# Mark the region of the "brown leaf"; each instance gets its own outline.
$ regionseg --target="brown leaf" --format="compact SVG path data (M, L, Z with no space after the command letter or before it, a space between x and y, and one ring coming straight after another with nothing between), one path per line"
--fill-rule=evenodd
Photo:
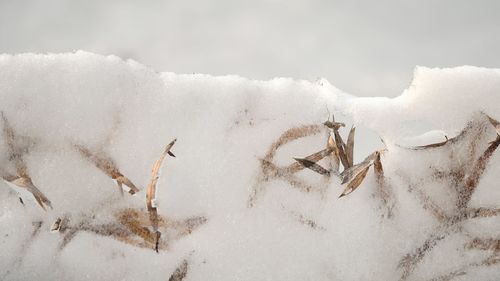
M305 167L319 174L327 176L330 176L330 171L327 170L318 164L312 161L305 159L298 158L294 158L296 161Z
M346 153L345 152L345 148L346 146L342 138L337 130L334 130L335 142L336 145L339 153L340 159L345 170L346 169L351 167L350 165L349 167L349 162L347 159Z
M462 270L456 270L458 271L454 271L441 276L430 279L429 281L449 281L453 280L457 277L462 276L466 274L466 272Z
M376 156L376 152L371 154L362 161L362 162L344 170L340 175L340 176L342 180L341 184L344 184L350 181L362 170L372 165L374 160Z
M500 122L494 119L488 115L486 115L489 121L493 126L495 129L497 133L497 135L500 135Z
M22 188L26 190L32 194L39 205L45 210L46 210L46 206L50 207L52 210L52 206L50 201L33 183L30 177L26 175L25 176L3 175L2 174L2 178L6 181L20 188Z
M339 198L347 195L351 193L356 189L358 188L365 178L369 170L370 166L367 166L352 179L353 180L349 182L347 186L343 192L339 197Z
M340 122L328 121L327 121L323 123L325 126L331 129L336 130L340 129L341 127L345 127L345 124Z
M382 180L384 176L383 166L382 165L381 161L380 152L377 152L374 161L374 171L377 178L377 179Z
M61 226L62 219L61 218L57 218L55 222L52 225L50 229L51 232L55 232L60 230Z
M175 270L170 277L168 281L181 281L186 277L188 269L188 262L185 258L181 263Z
M493 154L493 152L497 149L500 144L500 135L497 135L496 140L490 144L490 145L484 152L481 156L475 163L471 171L465 180L465 185L463 193L458 203L459 208L465 208L470 200L472 195L476 188L479 183L479 181L485 170L490 158Z
M327 148L330 150L331 150L332 170L336 173L340 172L339 171L340 159L339 152L334 140L331 135L328 138L327 144Z
M331 152L328 148L312 154L304 158L304 160L305 160L315 163L328 156ZM305 166L298 162L294 162L288 166L284 169L286 173L292 174L297 172L305 168Z
M264 159L271 162L276 152L281 146L290 142L297 139L312 135L317 134L321 132L321 127L317 125L305 125L300 127L296 127L289 129L282 134L280 136L271 146L265 156Z
M474 208L470 209L467 209L467 210L466 214L467 218L475 218L479 217L483 218L487 217L491 217L495 216L500 215L500 209L480 208Z
M155 163L152 170L152 176L149 184L147 190L146 199L147 207L149 215L150 220L153 230L156 234L155 250L158 251L158 244L160 236L158 229L158 217L156 205L154 203L156 196L156 187L162 162L176 141L175 139L167 145L157 161Z
M112 179L116 181L121 193L123 193L122 184L130 188L129 193L133 195L140 190L126 177L120 172L115 162L108 156L103 152L96 153L92 153L89 149L82 145L78 144L73 144L76 150L78 150L82 156L92 163L105 174Z
M349 167L352 167L353 165L353 161L354 145L355 127L353 126L350 131L349 133L347 142L346 146L346 150L345 152L347 160Z
M445 141L440 142L426 145L421 146L411 147L410 149L416 150L420 150L432 148L436 148L441 147L447 144L450 140L446 135L445 137Z

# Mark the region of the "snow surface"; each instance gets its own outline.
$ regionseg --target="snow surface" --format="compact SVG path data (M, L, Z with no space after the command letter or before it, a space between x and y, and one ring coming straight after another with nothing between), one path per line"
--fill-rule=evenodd
M403 149L403 146L424 145L456 136L472 120L485 123L480 111L500 120L500 70L465 66L447 69L417 68L411 86L396 98L358 98L342 92L324 80L307 81L278 78L267 81L250 80L237 76L215 76L196 74L158 73L136 62L79 51L75 53L39 55L0 55L0 108L17 134L28 140L29 150L24 159L34 182L52 202L53 210L43 211L29 195L23 196L24 206L19 202L16 189L0 182L0 280L167 280L183 259L188 259L189 269L185 280L399 280L402 274L400 259L422 243L440 224L418 202L411 183L430 180L418 186L448 212L453 212L454 201L445 183L432 178L431 166L445 169L457 163L469 161L471 154L462 146L424 151ZM385 173L395 194L394 215L388 218L375 195L376 181L372 170L358 190L345 197L338 199L343 189L338 178L326 180L308 169L297 174L299 178L316 188L306 193L279 179L261 181L261 159L282 133L293 127L312 124L321 125L332 114L347 125L340 133L346 135L351 124L356 125L355 163L377 149L384 149L383 139L388 149L382 157ZM74 223L88 218L102 222L112 221L112 213L123 208L145 209L145 190L151 176L151 168L166 144L175 138L179 139L172 150L177 157L165 159L158 185L158 213L176 221L201 215L208 220L189 234L173 241L157 254L153 249L135 247L109 237L81 231L61 249L63 234L48 231L57 217L70 216ZM489 252L467 250L464 245L468 238L481 237L497 239L500 226L498 216L464 223L464 229L448 236L422 259L408 280L428 280L483 259ZM121 196L112 180L81 156L73 147L74 142L108 154L123 173L142 189L138 194ZM497 187L500 159L497 153L492 156L471 203L476 206L499 207L500 191ZM293 162L293 157L304 157L324 148L326 129L321 127L321 133L291 142L277 151L276 162L282 166ZM471 267L455 280L493 280L500 275L500 265ZM488 127L476 135L468 135L467 140L477 139L480 148L471 155L477 158L495 137L494 127ZM12 170L3 131L0 140L0 166ZM36 232L36 222L43 222ZM258 194L249 203L256 189Z

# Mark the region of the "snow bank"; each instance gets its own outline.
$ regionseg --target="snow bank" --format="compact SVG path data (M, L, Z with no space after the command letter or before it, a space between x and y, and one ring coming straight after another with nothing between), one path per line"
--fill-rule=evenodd
M184 259L188 262L187 280L426 280L449 274L459 280L490 280L500 274L499 263L480 264L487 259L498 261L498 248L476 246L497 239L500 226L497 216L451 219L459 210L460 188L473 173L476 161L495 139L495 130L484 114L500 120L500 70L471 67L444 69L417 68L414 81L402 95L396 98L357 98L341 92L324 80L311 82L279 78L268 81L256 81L234 76L184 75L156 72L135 62L81 52L68 54L0 56L0 109L16 136L16 144L33 182L50 200L53 208L44 212L30 194L21 194L25 205L18 202L20 188L0 182L0 280L167 280ZM351 124L356 124L354 163L360 162L376 149L381 149L385 178L382 187L371 169L358 190L338 200L343 188L337 176L326 178L306 168L292 176L303 185L294 185L290 177L266 177L262 160L274 142L289 128L311 125L316 131L278 148L273 159L275 165L284 166L324 148L329 130L321 124L332 114L347 126L339 131L346 137ZM145 191L151 176L151 169L166 144L175 138L179 139L171 151L178 157L166 159L159 179L157 197L158 211L167 221L159 254L140 239L134 244L122 237L113 236L107 227L116 224L124 210L134 210L146 214ZM500 193L495 187L500 158L493 152L464 212L472 208L498 208ZM117 168L142 191L134 195L121 195L114 181L83 156L75 147L84 147L95 155L112 159ZM0 139L0 169L16 174L16 159L10 151L8 133L3 129ZM58 218L65 218L71 229L50 232L51 225ZM442 142L447 138L451 141L434 148L409 149L405 147ZM422 250L420 259L411 258L428 240L431 245ZM198 223L183 230L189 218ZM380 190L386 190L391 196L380 196ZM125 213L132 219L138 213ZM299 187L311 186L307 192Z

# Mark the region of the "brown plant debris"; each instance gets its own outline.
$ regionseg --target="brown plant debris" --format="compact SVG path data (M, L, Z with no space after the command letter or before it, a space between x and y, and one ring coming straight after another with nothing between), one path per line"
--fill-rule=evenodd
M353 159L354 147L354 143L355 127L353 126L350 131L349 133L347 142L346 146L346 150L345 152L349 168L353 166Z
M385 210L385 215L390 219L393 215L393 210L395 206L395 201L394 195L392 191L392 187L386 179L384 175L384 171L383 166L381 160L381 152L377 150L373 165L374 169L374 173L376 178L377 187L376 196L381 200L382 206Z
M488 119L491 124L495 128L497 135L500 135L500 122L492 118L491 116L487 115L486 115Z
M492 217L496 216L500 214L500 209L490 208L468 208L466 213L466 217L469 218L476 218L480 217L484 218L488 217Z
M416 193L424 209L430 210L432 215L441 223L429 236L423 244L410 253L404 256L400 261L399 266L402 270L401 280L405 280L410 277L413 271L427 254L441 241L447 238L451 233L460 233L465 231L462 224L468 220L477 218L499 216L500 210L496 208L483 208L485 207L474 208L470 207L469 203L475 191L491 157L500 144L500 137L498 134L495 140L489 143L488 147L474 161L475 156L476 146L479 146L478 140L485 136L486 130L484 121L480 120L471 121L463 131L455 138L448 140L448 144L455 144L458 146L470 145L467 148L471 160L468 162L459 163L460 165L450 168L450 171L441 171L436 175L442 178L449 178L450 182L456 190L457 202L455 210L451 215L446 214L437 204L433 203L430 197L428 196L413 183L410 183L410 191ZM480 262L472 263L458 270L442 276L434 280L449 280L453 278L455 274L465 275L468 268L480 266L488 266L500 262L500 244L497 239L483 239L475 238L467 245L466 249L488 250L494 252L491 256ZM488 115L488 121L496 128L498 123ZM467 139L471 139L469 144L463 144Z
M127 208L118 211L114 213L114 220L105 222L97 222L93 216L85 216L77 221L73 222L70 218L64 217L61 221L58 232L63 235L63 240L59 248L62 249L81 231L95 234L100 236L112 238L116 240L135 247L150 249L156 247L160 250L167 249L169 242L177 240L192 233L196 229L205 223L207 219L201 216L193 217L183 220L177 220L171 219L158 215L158 230L165 234L161 240L157 240L157 234L149 229L150 221L148 212Z
M334 140L330 134L328 137L327 146L327 147L331 152L330 151L330 156L331 170L336 174L340 173L339 172L340 166L340 157L339 152Z
M188 263L187 259L184 259L175 270L172 274L168 280L169 281L181 281L186 277L188 270Z
M428 149L432 148L436 148L441 147L447 144L450 140L447 136L445 136L445 140L441 142L430 144L419 146L411 147L408 149L419 150Z
M327 138L326 148L310 155L304 158L293 158L297 161L285 167L279 167L273 162L275 154L279 147L287 143L300 138L319 133L321 129L316 125L311 125L293 128L286 131L273 143L261 162L262 173L250 196L249 205L252 206L263 182L269 181L271 179L281 179L286 181L292 186L308 192L313 188L300 180L293 174L305 168L306 168L329 178L333 175L341 177L342 184L348 184L340 198L352 192L362 183L366 176L370 167L377 161L376 174L379 185L378 195L383 203L384 207L388 208L388 214L392 213L392 193L388 184L384 179L381 159L380 158L381 153L386 150L377 151L368 156L365 160L358 164L354 165L354 150L355 126L351 127L346 145L339 132L340 128L345 127L344 123L335 122L334 116L332 121L327 121L323 124L333 131L333 137L330 131ZM317 162L326 157L329 161L329 169L322 166ZM345 169L339 175L340 163Z
M347 195L351 193L356 189L359 187L359 186L363 181L367 174L369 170L370 166L367 166L354 176L354 178L349 182L347 186L339 197L339 198Z
M159 174L162 163L168 153L169 156L174 154L169 153L176 141L175 139L169 143L165 148L163 152L155 163L152 170L152 176L149 184L147 189L146 200L147 207L149 214L150 221L155 237L155 251L158 252L158 246L161 234L158 230L158 220L159 220L157 211L156 202L156 188L157 182L159 178Z
M317 224L313 219L309 218L308 218L302 214L292 211L290 211L290 213L294 219L300 223L301 224L310 228L314 230L325 231L327 229Z
M111 157L107 156L104 152L100 151L99 153L92 153L89 149L82 145L78 144L73 144L76 150L78 150L82 156L92 163L100 170L109 177L114 180L115 180L121 194L123 194L123 185L127 186L130 190L128 192L132 195L140 191L133 183L133 182L123 175L117 167L117 165Z
M330 171L324 168L320 165L314 162L307 159L298 158L294 158L294 160L295 160L303 166L319 174L326 176L330 176Z
M14 163L16 174L14 175L0 169L0 175L4 181L8 182L20 188L22 188L28 191L32 194L39 205L45 210L47 206L53 209L50 201L33 183L28 171L28 168L22 156L27 152L27 148L22 148L18 142L18 138L12 126L9 124L8 120L3 112L1 112L3 123L3 131L4 137L8 146L9 160ZM23 199L20 199L22 204L24 205Z
M466 272L462 270L456 270L458 271L454 271L441 276L430 279L429 281L450 281L456 278L457 277L462 276L466 274Z
M467 271L476 267L485 267L496 265L500 263L500 240L496 239L486 239L474 238L473 240L465 245L465 249L474 250L487 251L491 253L488 256L479 261L469 263L458 270L453 271L449 273L430 280L433 281L445 281L454 279L454 277L462 276L467 274Z
M273 142L263 159L260 160L261 173L257 181L254 185L248 203L249 207L253 206L258 197L263 190L263 183L276 179L284 180L292 186L302 191L307 192L311 191L313 187L307 184L294 175L296 173L304 169L308 165L317 170L324 173L325 168L311 164L311 162L315 163L326 157L331 155L332 151L330 148L327 148L312 154L304 158L299 158L293 163L287 166L278 166L275 162L274 158L277 151L280 147L295 140L320 133L323 126L315 125L303 125L305 126L296 127L289 129L282 133L277 140Z
M51 232L58 232L61 228L62 219L61 218L57 218L55 222L52 225L50 229Z

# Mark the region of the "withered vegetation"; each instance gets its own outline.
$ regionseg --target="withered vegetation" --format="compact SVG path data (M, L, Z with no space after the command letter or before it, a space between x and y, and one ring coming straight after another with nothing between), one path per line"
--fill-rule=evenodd
M175 220L159 215L156 204L157 183L162 162L167 155L175 156L170 150L177 140L173 140L166 147L154 165L152 171L152 177L146 192L146 202L147 212L129 208L120 210L114 213L112 221L100 222L95 219L95 215L80 214L80 219L74 221L68 216L63 217L56 220L51 228L52 231L57 231L63 235L63 239L60 246L61 250L80 232L86 232L112 238L130 245L142 248L152 248L157 252L168 247L169 242L174 241L188 234L208 220L202 216L193 217L183 220ZM119 180L127 179L123 176L114 177L118 171L110 158L99 156L92 154L80 146L77 146L82 155L93 162L99 168L113 178ZM163 232L163 239L159 239Z
M28 168L23 157L28 151L32 143L24 144L21 137L16 134L14 129L10 124L3 111L1 115L3 123L3 133L5 141L8 147L9 161L14 164L15 170L15 174L13 174L1 167L0 168L0 175L3 180L28 191L33 195L36 201L45 211L47 206L52 209L51 201L35 186L29 174ZM20 197L20 201L24 206L24 201Z
M132 195L139 192L139 188L136 187L135 184L121 173L116 164L111 157L107 155L104 151L100 151L94 154L91 150L80 144L73 144L73 147L86 159L92 163L100 170L109 177L115 181L121 194L123 194L123 185L127 186L130 190L128 192Z
M173 156L175 156L170 151L177 139L175 139L167 145L157 161L155 163L152 170L152 176L150 182L148 186L146 197L146 202L150 220L153 230L155 237L155 249L158 253L158 247L161 233L158 229L158 225L159 219L157 211L156 202L156 188L157 182L159 178L159 174L161 166L167 154Z
M253 187L252 193L249 200L249 206L253 206L258 197L263 191L263 184L274 179L280 179L288 182L291 186L303 191L308 192L312 190L312 187L298 178L294 174L304 169L306 167L299 162L295 162L287 166L282 167L274 163L274 158L276 153L280 147L295 140L320 133L322 128L318 125L304 125L306 126L294 127L284 132L270 147L264 157L260 160L261 168L261 173L256 184ZM301 160L315 163L320 160L331 154L331 148L327 148L319 152L310 155Z
M407 280L425 257L441 242L452 234L462 234L467 237L471 236L462 225L473 219L497 216L500 212L499 208L470 207L470 202L491 157L500 144L500 136L497 128L498 122L489 116L485 118L479 118L470 122L458 136L441 143L418 147L418 150L425 149L444 149L449 148L452 155L459 146L465 150L470 161L457 163L446 170L437 170L429 179L421 179L416 182L411 182L408 176L403 179L409 182L410 192L414 193L424 209L428 211L440 224L435 229L422 244L406 255L400 260L399 267L402 272L400 280ZM456 277L468 274L467 270L473 267L488 266L500 263L500 241L496 238L486 239L474 238L463 247L467 249L481 250L488 253L487 258L467 265L460 269L432 279L433 280L451 280ZM454 191L456 204L454 210L447 212L429 196L422 191L419 187L428 182L436 179L441 180L446 180ZM488 121L495 129L497 134L495 140L489 143L484 151L478 151L483 144L478 141L488 133Z
M401 271L401 280L407 280L427 254L452 234L463 234L468 237L463 224L470 220L478 218L495 217L500 214L500 208L472 207L470 201L475 191L491 157L500 144L500 122L483 113L482 117L474 118L457 136L438 143L406 148L400 147L409 151L430 151L436 149L449 149L452 165L440 169L431 167L432 176L415 180L397 170L396 175L400 176L408 186L408 190L439 224L421 245L401 258L398 267ZM327 137L326 148L303 158L293 158L296 162L282 168L273 162L276 151L282 146L292 141L319 133L322 128L318 125L310 125L292 128L284 132L272 145L261 161L261 174L250 198L250 206L253 205L262 184L273 179L282 179L292 186L308 193L314 188L300 181L294 174L306 168L324 177L338 176L345 188L340 197L348 195L357 189L366 178L372 165L377 187L374 193L383 206L385 215L393 217L396 201L393 189L383 173L382 157L387 149L375 151L356 165L353 160L355 127L351 128L346 142L344 142L339 131L346 124L334 120L323 123L330 131ZM474 249L488 252L487 258L470 264L462 268L437 277L431 280L451 280L459 276L466 275L469 268L500 264L500 240L494 237L490 239L473 238L471 242L465 245L465 249ZM455 194L456 209L447 212L420 187L435 180L446 180ZM496 139L488 143L483 151L484 143L479 142L492 126L496 132ZM301 223L314 229L318 227L315 222L297 213L293 213L294 218ZM457 157L453 153L466 153L465 158L471 161L454 161ZM322 166L317 162L326 157L330 160L328 169ZM339 174L340 165L344 168Z
M166 250L170 243L192 233L196 229L208 220L202 216L197 216L182 220L176 220L164 216L158 215L157 220L158 225L156 231L151 231L150 226L149 213L142 210L128 208L119 210L115 212L111 221L103 222L96 220L94 216L80 215L78 220L73 221L70 216L60 218L56 221L57 225L57 231L62 234L63 238L59 248L62 249L80 232L86 232L95 234L105 237L109 237L129 245L141 248L145 248L159 250ZM158 240L156 232L157 231L164 233L163 239Z
M293 219L302 225L303 225L314 230L325 231L326 231L326 228L322 226L318 225L318 224L314 219L306 217L306 216L297 212L293 211L289 211L290 214Z
M391 187L385 179L381 159L381 155L385 150L376 151L369 156L363 161L355 165L354 160L355 126L351 127L346 143L338 131L346 125L340 122L336 122L334 116L332 121L328 120L321 125L308 125L292 128L284 132L271 146L260 163L261 169L259 178L253 188L249 202L249 206L253 206L260 193L262 193L264 184L274 179L278 179L287 182L291 186L305 192L310 192L315 188L299 179L295 174L303 169L307 168L328 179L334 176L339 178L346 186L340 197L346 196L358 188L366 177L371 166L375 166L374 170L377 178L377 184L379 187L375 195L379 198L385 209L387 209L386 213L391 216L394 203ZM325 148L304 158L299 158L293 157L295 162L284 167L276 165L274 158L277 151L280 147L290 142L322 132L327 127L327 139ZM327 168L321 166L318 162L326 157L329 167ZM340 174L340 167L342 164L343 170Z
M168 280L169 281L182 281L186 277L188 270L188 268L189 264L187 259L184 259L175 270L172 274Z

